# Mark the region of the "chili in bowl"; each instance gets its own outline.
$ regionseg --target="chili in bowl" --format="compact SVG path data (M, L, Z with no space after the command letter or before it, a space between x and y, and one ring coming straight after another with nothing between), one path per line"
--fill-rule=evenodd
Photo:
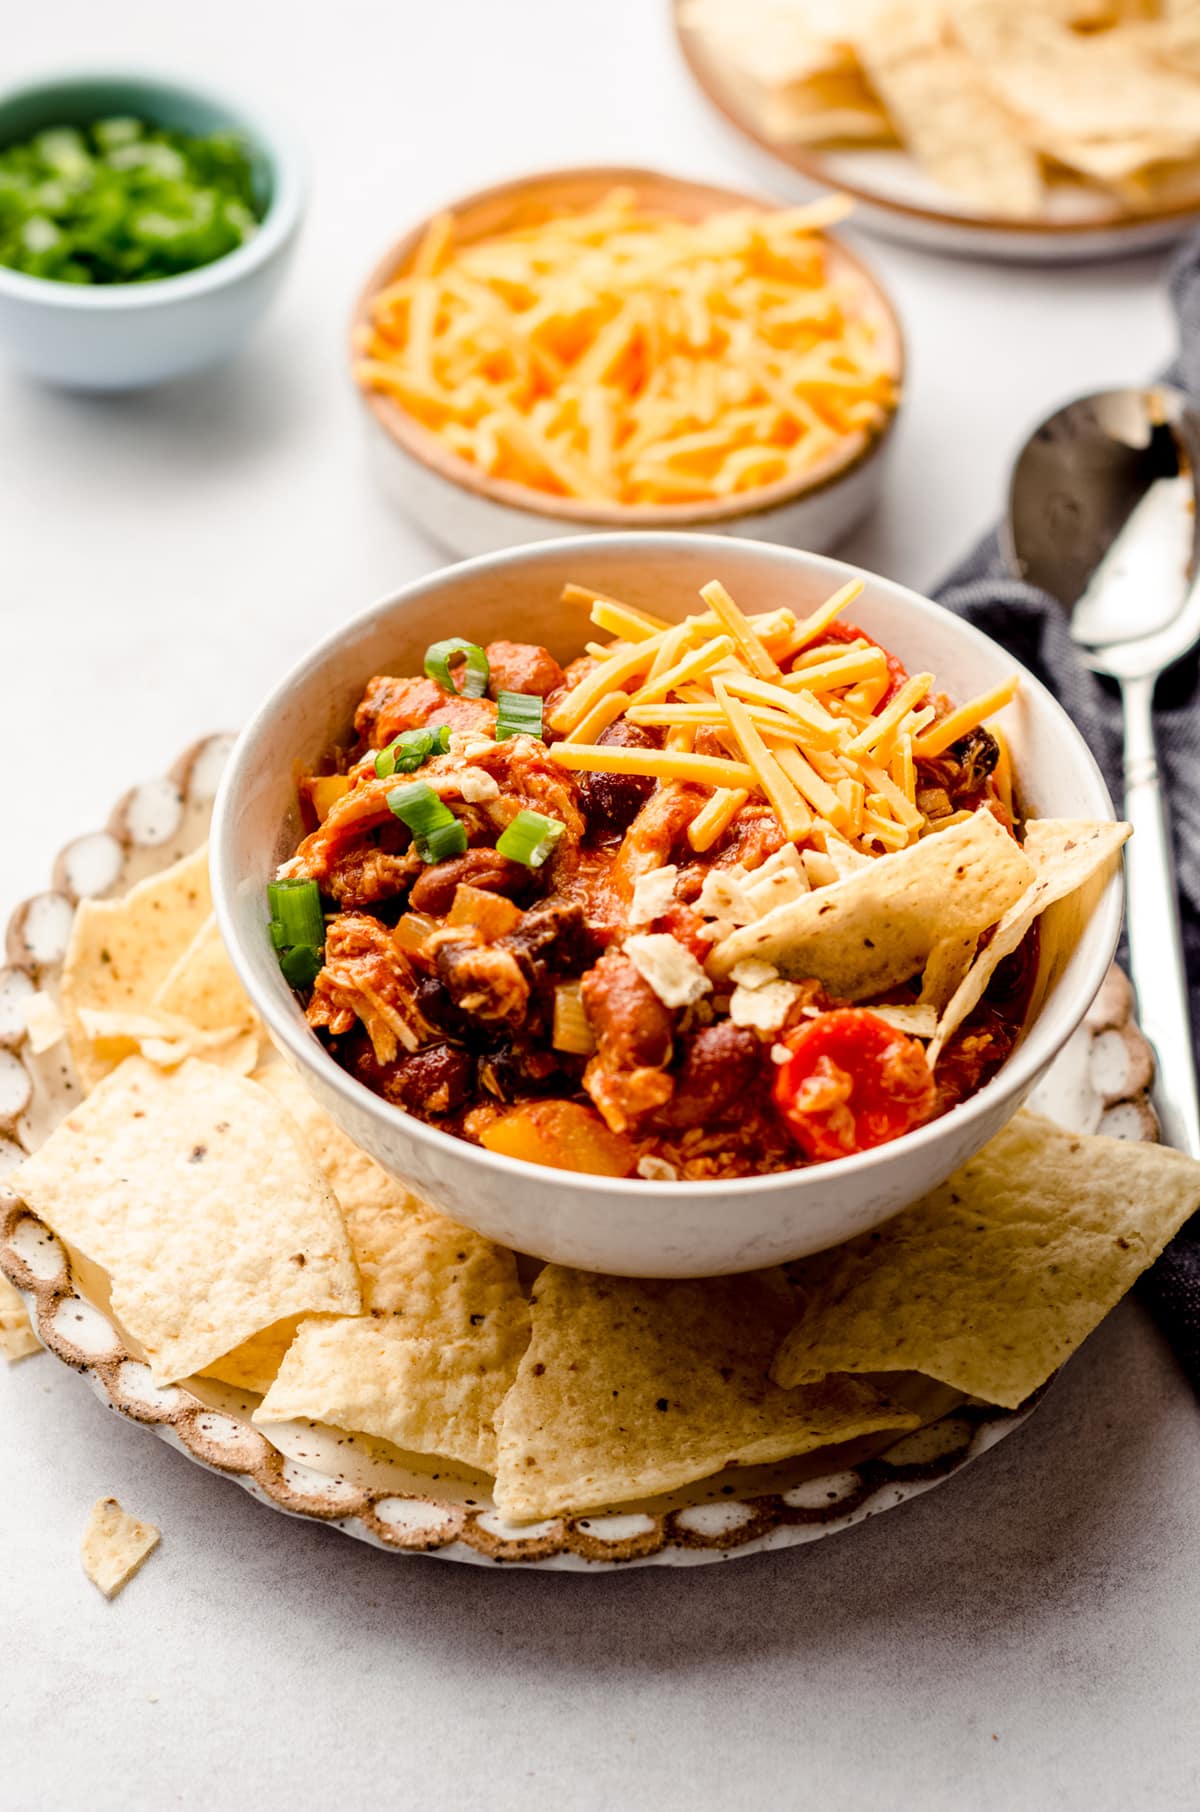
M217 807L216 894L234 957L261 1008L350 1134L465 1223L538 1254L609 1270L669 1274L748 1268L846 1238L940 1179L1006 1119L1085 1008L1111 954L1120 902L1108 878L1122 837L1087 754L1053 702L1000 651L926 602L830 561L744 544L667 535L631 550L592 540L481 560L414 588L318 655L248 732ZM270 830L272 865L247 879L246 816L233 810L249 744L268 756L274 802L286 720L292 806ZM314 726L305 703L332 659L338 676ZM1051 759L1027 789L1024 755ZM265 959L276 977L263 1001Z

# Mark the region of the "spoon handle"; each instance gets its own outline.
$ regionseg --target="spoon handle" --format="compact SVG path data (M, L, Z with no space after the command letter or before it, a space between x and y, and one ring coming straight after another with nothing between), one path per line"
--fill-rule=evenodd
M1165 1144L1200 1158L1200 1109L1169 821L1160 780L1152 716L1154 677L1123 681L1125 812L1135 831L1126 851L1127 918L1132 977L1139 1004L1139 1024L1156 1052L1154 1099Z

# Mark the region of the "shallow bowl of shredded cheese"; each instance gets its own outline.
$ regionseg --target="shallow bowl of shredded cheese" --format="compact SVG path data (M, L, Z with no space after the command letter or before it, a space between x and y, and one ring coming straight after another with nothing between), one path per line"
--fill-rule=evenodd
M352 329L351 358L383 483L435 541L460 556L492 551L521 541L607 528L701 529L830 549L871 509L880 491L903 379L903 340L893 307L875 276L828 230L850 212L846 199L834 194L800 208L778 208L725 189L636 169L599 168L525 178L466 198L407 233L376 266L359 297Z

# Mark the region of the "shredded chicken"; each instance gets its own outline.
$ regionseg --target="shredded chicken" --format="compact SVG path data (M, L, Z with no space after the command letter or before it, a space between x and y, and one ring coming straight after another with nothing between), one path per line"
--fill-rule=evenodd
M416 1004L417 979L408 958L396 946L386 925L363 912L341 913L328 928L324 964L317 977L307 1015L309 1025L325 1028L335 1036L349 1032L358 1019L368 1034L377 1061L385 1065L394 1061L401 1046L412 1052L435 1035Z

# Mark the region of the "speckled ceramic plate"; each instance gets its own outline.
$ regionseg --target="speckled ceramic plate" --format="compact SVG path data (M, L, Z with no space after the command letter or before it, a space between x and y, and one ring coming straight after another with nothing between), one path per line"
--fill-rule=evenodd
M980 256L1025 263L1056 263L1129 256L1169 244L1181 237L1200 216L1200 172L1187 190L1134 213L1096 187L1063 182L1052 187L1044 217L1018 220L973 209L936 183L900 148L832 148L774 141L764 132L745 84L716 58L700 34L681 23L682 0L672 0L676 37L689 72L701 93L725 123L749 168L762 180L781 181L801 199L835 188L851 196L857 205L853 223L884 237L955 255Z
M922 1379L903 1380L900 1392L923 1417L923 1426L887 1447L882 1436L778 1466L727 1472L684 1491L608 1514L513 1526L495 1514L487 1481L318 1424L290 1423L263 1435L248 1419L257 1399L209 1380L156 1388L145 1365L126 1351L105 1310L103 1290L0 1181L0 1267L23 1292L40 1339L57 1357L83 1375L104 1403L279 1510L331 1524L378 1547L474 1562L589 1571L639 1563L688 1565L806 1543L899 1504L944 1481L1022 1424L1037 1400L1005 1413ZM6 967L0 969L0 1179L41 1142L80 1096L64 1042L34 1055L25 1032L25 1001L38 990L55 997L76 903L83 897L116 893L195 847L205 836L214 790L232 739L216 736L190 750L165 779L135 789L118 804L107 829L66 846L56 863L51 888L24 901L8 923ZM1138 1139L1155 1137L1149 1049L1133 1023L1129 983L1114 969L1087 1019L1038 1090L1031 1105L1068 1126Z

